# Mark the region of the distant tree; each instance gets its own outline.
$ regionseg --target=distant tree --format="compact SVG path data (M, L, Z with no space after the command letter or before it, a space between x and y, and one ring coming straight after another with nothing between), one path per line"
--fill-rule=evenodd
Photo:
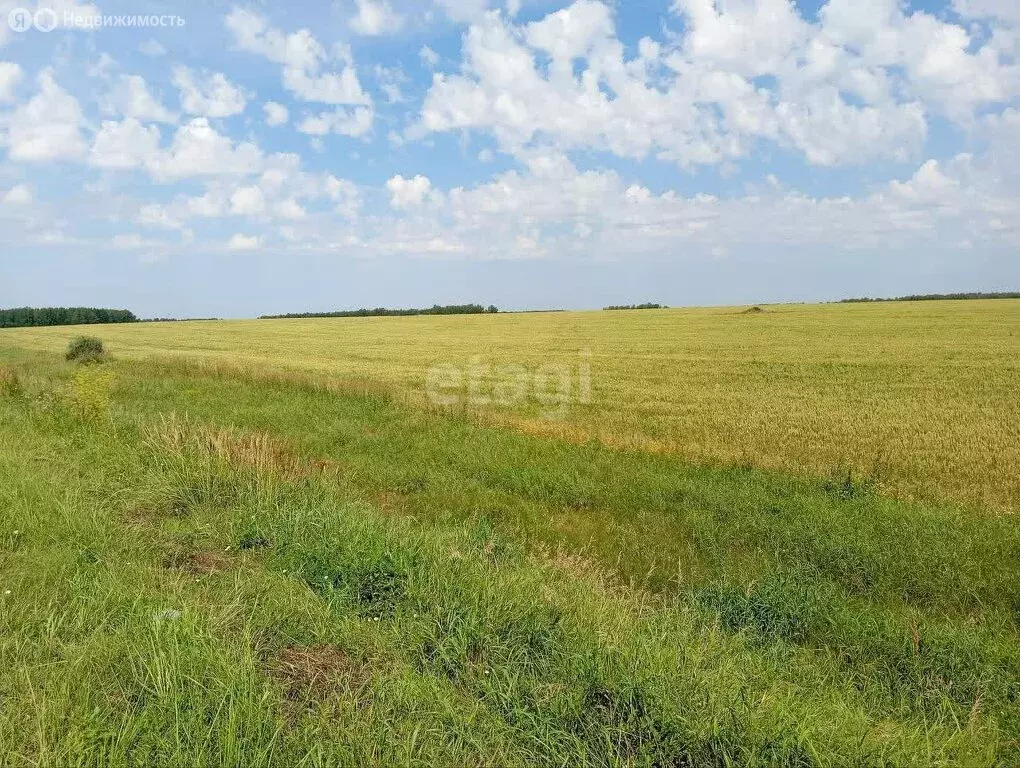
M619 305L609 306L604 308L605 311L634 310L657 309L662 309L669 308L665 305L654 303L643 303L645 304L627 305Z
M218 321L221 319L212 317L208 318L180 318L158 317L156 318L147 318L141 319L137 322L145 323L168 322L188 322L211 321Z

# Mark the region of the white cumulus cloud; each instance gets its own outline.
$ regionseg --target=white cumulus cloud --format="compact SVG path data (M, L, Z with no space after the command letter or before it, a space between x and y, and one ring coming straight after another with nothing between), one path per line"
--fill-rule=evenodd
M137 118L129 117L122 121L103 121L93 141L89 156L89 163L94 167L106 169L124 170L141 167L154 158L159 151L160 133L155 125L145 126Z
M361 35L374 36L393 33L400 30L404 23L404 18L395 12L386 0L356 0L357 13L349 21L350 28Z
M15 62L4 61L0 61L0 103L13 101L16 88L23 78L24 73L20 65Z
M18 184L3 192L0 196L0 201L6 205L14 205L19 206L31 204L34 200L34 196L30 187L25 184Z
M117 80L110 94L106 97L104 107L111 113L148 122L175 123L178 117L167 110L151 92L145 79L137 75L122 75Z
M50 69L41 71L37 79L39 90L31 99L12 113L1 118L6 123L5 140L10 160L29 162L78 159L86 153L87 145L82 133L83 123L83 114L78 100L57 84Z
M796 150L813 165L854 165L887 158L901 162L918 159L928 133L930 115L937 114L968 127L984 109L1007 104L1020 93L1020 67L991 40L984 41L968 29L924 12L907 10L896 0L829 0L814 20L805 17L791 0L673 0L672 9L683 21L680 33L659 39L642 38L632 59L617 34L613 7L597 0L579 0L520 27L496 12L472 16L463 41L461 66L456 74L436 74L409 138L463 129L491 133L506 151L515 152L545 143L565 149L605 150L626 158L656 157L689 166L730 163L747 157L765 142Z
M386 186L391 196L391 203L394 208L407 208L420 205L425 202L432 191L432 183L428 177L421 175L417 175L412 178L407 179L400 175L396 175L387 181Z
M301 100L336 105L367 105L372 102L362 88L353 63L348 52L341 58L339 71L323 71L329 63L338 57L330 55L307 28L287 34L269 24L264 17L254 12L236 8L226 18L226 24L233 37L235 48L259 55L282 65L282 81L285 88Z
M206 117L193 119L178 128L169 147L148 160L147 167L157 180L170 181L193 177L228 175L244 175L258 172L262 168L264 159L262 151L254 144L249 142L236 142L215 130Z
M245 110L246 99L242 90L228 80L223 73L214 73L199 79L188 67L178 66L173 69L173 85L179 89L181 106L184 111L190 114L214 118L222 118L239 114Z
M278 126L286 124L289 119L289 110L282 104L270 101L263 104L263 108L266 124L270 126Z
M338 109L331 112L324 112L304 118L296 127L299 132L312 136L320 137L330 134L334 134L358 137L366 135L372 129L374 113L372 107L357 107L353 109Z
M247 251L256 250L260 248L262 244L261 238L257 236L238 233L231 236L227 243L227 249L231 251Z

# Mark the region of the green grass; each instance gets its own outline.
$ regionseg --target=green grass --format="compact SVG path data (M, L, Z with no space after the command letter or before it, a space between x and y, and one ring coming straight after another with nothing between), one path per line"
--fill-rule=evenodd
M748 468L698 468L667 456L555 441L408 406L380 391L341 391L295 381L245 378L179 364L154 366L124 360L76 370L53 356L8 351L0 406L0 765L113 764L210 765L332 764L617 765L997 765L1020 760L1019 527L1013 517L884 499L857 475L813 479Z

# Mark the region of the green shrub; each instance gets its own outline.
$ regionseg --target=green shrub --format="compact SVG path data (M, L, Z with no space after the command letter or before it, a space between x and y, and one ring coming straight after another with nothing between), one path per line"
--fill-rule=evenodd
M102 362L106 356L106 351L103 343L99 338L88 336L80 336L71 341L65 356L68 361L82 363L93 363Z

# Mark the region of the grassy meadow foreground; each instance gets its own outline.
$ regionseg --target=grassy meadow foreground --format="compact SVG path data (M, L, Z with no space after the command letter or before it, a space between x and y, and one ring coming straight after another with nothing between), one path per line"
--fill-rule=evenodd
M94 328L114 353L106 364L74 366L61 356L76 328L0 331L0 765L785 765L1015 765L1020 760L1020 521L1011 513L1017 500L1018 301L949 304L771 308L762 316L727 310L138 325ZM591 350L591 403L572 403L563 422L543 422L533 399L510 408L423 407L424 368L479 357L535 368L552 359L571 364L586 346Z
M545 420L534 397L511 406L474 408L465 396L461 404L496 422L534 433L582 442L592 437L611 445L667 452L696 463L717 466L745 465L818 477L842 470L870 479L882 493L906 500L946 502L1010 511L1020 504L1020 300L776 306L754 315L732 308L540 314L170 323L102 327L101 334L118 358L177 357L266 371L291 371L335 381L370 383L423 401L429 369L437 365L519 366L530 374L551 363L576 369L586 351L591 362L591 402L572 402L565 419ZM59 353L73 332L58 327L4 331L0 344ZM482 375L483 390L492 380Z

